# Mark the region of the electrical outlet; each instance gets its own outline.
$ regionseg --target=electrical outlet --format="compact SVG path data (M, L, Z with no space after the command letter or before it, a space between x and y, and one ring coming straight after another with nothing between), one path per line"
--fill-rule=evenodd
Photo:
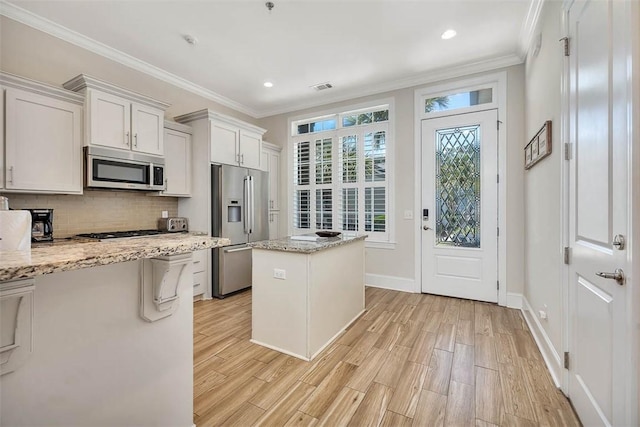
M411 210L405 210L404 213L404 219L408 220L412 220L413 218L413 211Z
M547 319L547 312L543 310L539 310L539 315L540 319L545 320Z
M168 218L169 214L168 215L168 211L164 210L161 213L161 217L164 218Z
M273 275L273 277L277 279L284 280L286 279L286 271L287 270L274 268Z

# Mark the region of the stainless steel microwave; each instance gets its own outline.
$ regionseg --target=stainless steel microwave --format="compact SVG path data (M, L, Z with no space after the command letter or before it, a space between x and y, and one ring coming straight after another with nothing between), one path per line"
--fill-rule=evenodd
M131 189L136 190L161 191L165 189L164 168L164 158L156 156L99 147L90 146L85 148L85 187L94 188Z

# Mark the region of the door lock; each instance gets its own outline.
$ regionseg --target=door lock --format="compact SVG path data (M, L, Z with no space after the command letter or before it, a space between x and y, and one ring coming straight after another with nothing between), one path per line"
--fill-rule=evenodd
M615 281L620 285L624 285L624 282L625 278L623 270L618 268L613 273L601 272L596 272L596 275L603 278L616 280Z
M625 247L625 239L623 235L619 234L617 234L614 238L612 244L617 250L623 250Z

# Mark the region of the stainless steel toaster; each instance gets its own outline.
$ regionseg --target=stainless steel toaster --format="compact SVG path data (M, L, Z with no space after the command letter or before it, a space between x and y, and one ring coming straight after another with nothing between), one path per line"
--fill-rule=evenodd
M172 217L168 218L160 218L158 221L158 229L163 231L172 232L184 232L188 231L188 219L184 217Z

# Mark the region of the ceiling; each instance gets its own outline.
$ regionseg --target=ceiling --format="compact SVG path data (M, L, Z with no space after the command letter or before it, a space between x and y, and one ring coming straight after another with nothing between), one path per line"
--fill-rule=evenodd
M191 1L118 0L106 1L0 1L0 10L2 14L67 40L257 118L430 81L430 76L450 76L456 69L485 64L487 68L521 63L525 49L530 39L529 31L540 0L380 0L376 1L356 0L274 0L275 6L269 13L263 0ZM441 40L441 34L451 27L459 33L452 40ZM309 86L330 81L334 88L318 92ZM198 38L198 44L190 45L184 40L185 34ZM264 88L263 83L268 80L274 83L273 88Z

